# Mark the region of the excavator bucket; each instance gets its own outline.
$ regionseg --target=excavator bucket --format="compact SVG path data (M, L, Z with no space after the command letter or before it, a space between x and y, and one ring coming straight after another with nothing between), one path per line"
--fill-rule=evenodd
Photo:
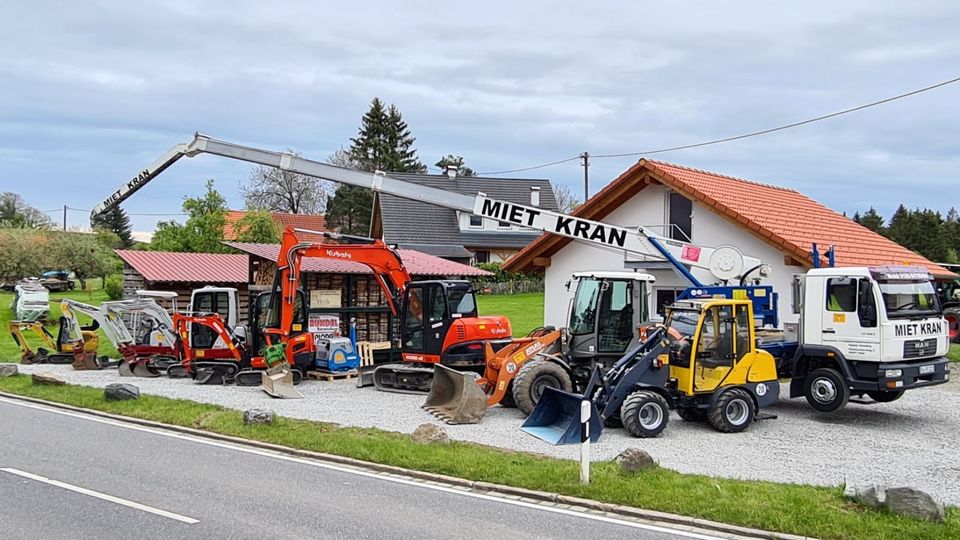
M577 444L581 442L581 423L580 414L581 404L584 400L583 396L562 391L548 386L543 392L536 406L521 427L521 430L553 445ZM591 401L591 415L589 423L589 431L591 442L596 442L602 429L602 423L599 419L599 413L595 405Z
M302 399L304 396L295 388L293 372L284 366L277 368L272 368L262 372L262 378L261 389L272 397L283 399Z
M132 373L134 377L151 378L155 378L160 376L159 372L148 365L148 361L143 360L138 362L134 362L132 366ZM123 361L120 365L124 365Z
M121 377L134 377L135 375L133 369L133 362L125 359L118 365L118 372Z
M84 352L74 353L74 359L72 363L73 370L99 370L102 366L100 361L97 357L95 353Z
M476 383L476 375L471 372L460 372L439 364L435 365L430 391L422 407L448 424L472 424L479 423L484 417L487 407L487 397L481 386Z

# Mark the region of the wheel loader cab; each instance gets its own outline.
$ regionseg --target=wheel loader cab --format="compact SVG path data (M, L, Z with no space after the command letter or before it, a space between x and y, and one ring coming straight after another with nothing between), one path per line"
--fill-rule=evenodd
M570 305L568 331L570 336L569 353L573 365L588 378L593 366L599 364L608 367L618 360L637 338L637 326L648 318L647 301L650 283L654 282L654 276L645 273L621 271L617 272L578 272L571 277L576 283L576 291Z
M667 308L666 326L672 330L670 357L670 378L681 395L691 397L706 395L711 396L726 387L743 386L755 394L766 395L771 385L777 385L775 362L772 355L755 347L752 304L749 300L716 299L678 302Z

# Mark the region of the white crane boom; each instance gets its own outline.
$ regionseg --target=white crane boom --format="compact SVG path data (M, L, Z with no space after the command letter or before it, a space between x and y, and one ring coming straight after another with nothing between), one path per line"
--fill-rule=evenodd
M533 229L656 259L666 259L695 286L704 286L685 266L707 269L719 282L741 277L764 266L758 259L745 256L734 247L726 246L715 248L690 244L663 237L641 227L631 228L608 224L531 206L489 198L483 192L472 195L421 185L391 177L379 171L374 173L353 170L307 159L288 153L254 148L219 140L197 133L191 142L176 145L123 185L92 210L91 217L96 216L118 205L182 157L193 157L200 154L210 154L255 164L273 167L294 173L370 189L377 192L448 208Z

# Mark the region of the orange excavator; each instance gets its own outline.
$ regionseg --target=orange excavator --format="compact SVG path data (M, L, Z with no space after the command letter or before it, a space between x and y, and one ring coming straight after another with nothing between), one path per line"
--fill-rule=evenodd
M386 298L388 308L400 321L402 363L381 364L365 375L372 376L372 382L379 390L409 393L429 393L435 365L482 373L486 366L486 346L496 351L512 342L510 321L504 316L478 316L474 293L469 281L447 280L413 281L397 252L379 240L332 233L288 228L283 235L267 319L278 323L275 327L262 329L268 345L281 341L286 343L287 364L304 372L313 365L316 349L312 336L297 321L295 315L302 300L300 267L303 257L325 258L353 262L367 266L373 273ZM298 231L321 235L342 243L334 244L303 242L295 236ZM266 368L255 359L251 362L254 368Z

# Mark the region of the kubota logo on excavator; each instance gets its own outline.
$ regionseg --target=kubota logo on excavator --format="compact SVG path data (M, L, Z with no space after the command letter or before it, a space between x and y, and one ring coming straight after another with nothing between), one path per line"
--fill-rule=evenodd
M348 259L352 259L352 255L350 253L331 249L327 249L326 253L328 257L337 258Z

